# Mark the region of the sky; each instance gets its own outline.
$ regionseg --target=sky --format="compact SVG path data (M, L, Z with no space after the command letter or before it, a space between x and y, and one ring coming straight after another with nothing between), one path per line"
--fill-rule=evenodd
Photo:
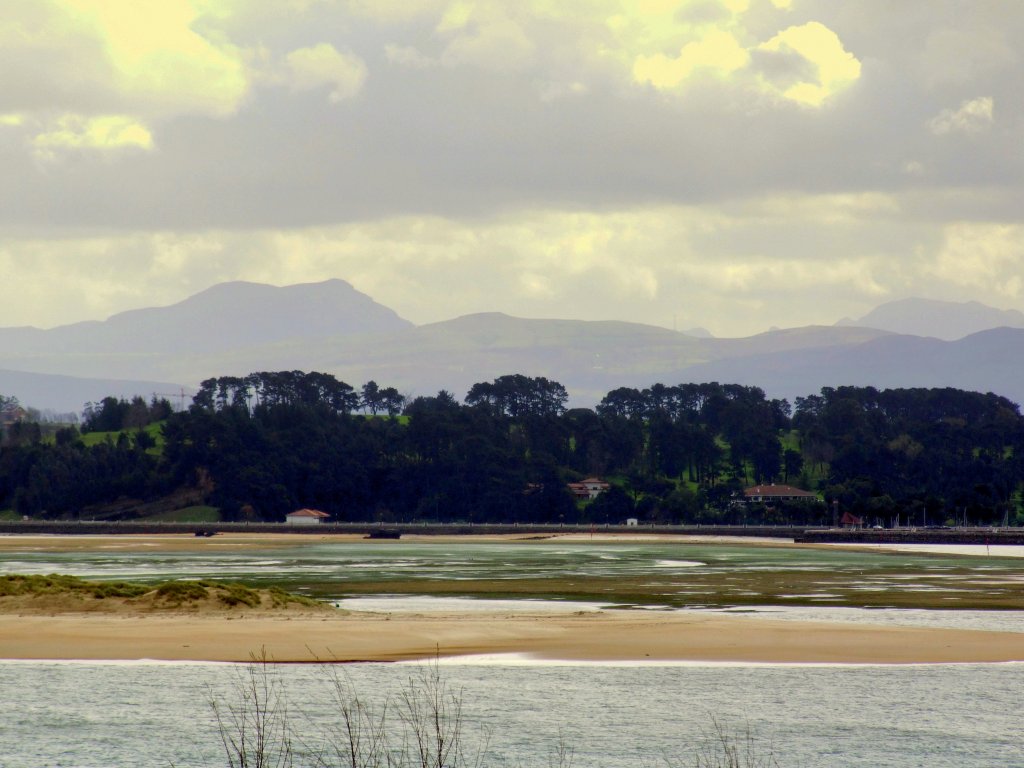
M0 324L50 327L139 307L170 304L222 281L247 280L280 285L340 277L417 324L488 310L528 317L626 320L732 336L861 316L880 303L913 296L1024 309L1024 62L1024 4L1018 0L172 0L4 0L0 21L0 263L6 288L0 301Z

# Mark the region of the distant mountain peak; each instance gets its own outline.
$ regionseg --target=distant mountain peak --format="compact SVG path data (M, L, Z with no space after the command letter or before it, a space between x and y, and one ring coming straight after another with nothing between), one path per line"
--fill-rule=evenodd
M713 334L707 329L701 326L679 331L684 335L696 338L709 339L715 338Z
M108 353L113 350L122 355L230 353L238 348L277 343L300 338L307 342L319 339L380 335L410 330L412 324L341 279L279 287L246 281L221 282L171 305L130 310L113 315L104 321L88 321L37 332L31 336L22 330L0 329L0 340L6 361L25 353L35 359L42 355Z
M333 296L340 299L352 297L376 303L369 297L355 289L351 284L344 280L336 278L332 278L323 281L291 284L280 286L251 281L236 280L217 283L169 305L131 310L126 312L143 312L160 309L166 309L191 304L200 304L214 300L224 300L229 298L237 300L276 297L283 297L295 294Z
M858 326L880 329L899 334L938 338L949 341L960 339L978 332L1000 327L1024 328L1024 314L1016 310L1003 310L989 306L977 301L956 302L910 297L881 304L861 318L844 318L836 323L837 326Z

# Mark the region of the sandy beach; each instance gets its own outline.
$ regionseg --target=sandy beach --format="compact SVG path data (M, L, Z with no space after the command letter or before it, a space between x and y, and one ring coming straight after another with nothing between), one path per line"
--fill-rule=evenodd
M207 538L183 534L126 535L0 535L0 551L14 552L23 551L67 552L82 551L94 552L113 551L146 552L193 552L256 549L271 547L296 547L321 542L348 542L363 541L365 537L355 534L270 534L226 533ZM386 541L373 542L367 540L367 544L390 543Z
M898 663L1024 661L1024 634L940 629L902 628L782 621L715 615L607 611L572 615L504 615L318 614L229 616L177 614L145 615L106 614L8 615L0 616L0 659L135 659L245 661L264 651L269 659L283 662L342 661L392 661L439 656L516 653L543 659L624 661L637 660L792 663Z

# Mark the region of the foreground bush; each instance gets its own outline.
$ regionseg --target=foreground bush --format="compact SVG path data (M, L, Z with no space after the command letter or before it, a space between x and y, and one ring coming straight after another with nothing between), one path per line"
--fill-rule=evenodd
M397 694L377 706L367 701L335 666L324 665L336 708L334 722L320 734L315 744L301 740L293 728L300 717L291 711L286 691L274 665L261 656L237 675L228 700L213 697L210 702L229 768L487 768L487 732L474 733L467 739L462 691L448 686L436 663L417 668ZM758 740L749 728L737 734L713 717L706 737L685 757L666 756L656 761L640 756L639 768L662 764L669 768L780 768L772 748ZM552 745L545 768L572 768L574 757L573 747L562 740ZM514 768L502 761L503 768Z

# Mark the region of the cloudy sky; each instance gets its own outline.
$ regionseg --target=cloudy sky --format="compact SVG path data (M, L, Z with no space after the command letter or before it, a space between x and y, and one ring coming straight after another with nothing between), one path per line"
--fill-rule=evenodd
M282 284L340 277L418 324L483 310L535 317L620 319L734 335L858 316L887 300L915 295L1024 309L1024 91L1024 4L1016 0L244 0L4 0L0 26L0 264L4 277L0 324L50 326L178 300L218 282L239 279Z

